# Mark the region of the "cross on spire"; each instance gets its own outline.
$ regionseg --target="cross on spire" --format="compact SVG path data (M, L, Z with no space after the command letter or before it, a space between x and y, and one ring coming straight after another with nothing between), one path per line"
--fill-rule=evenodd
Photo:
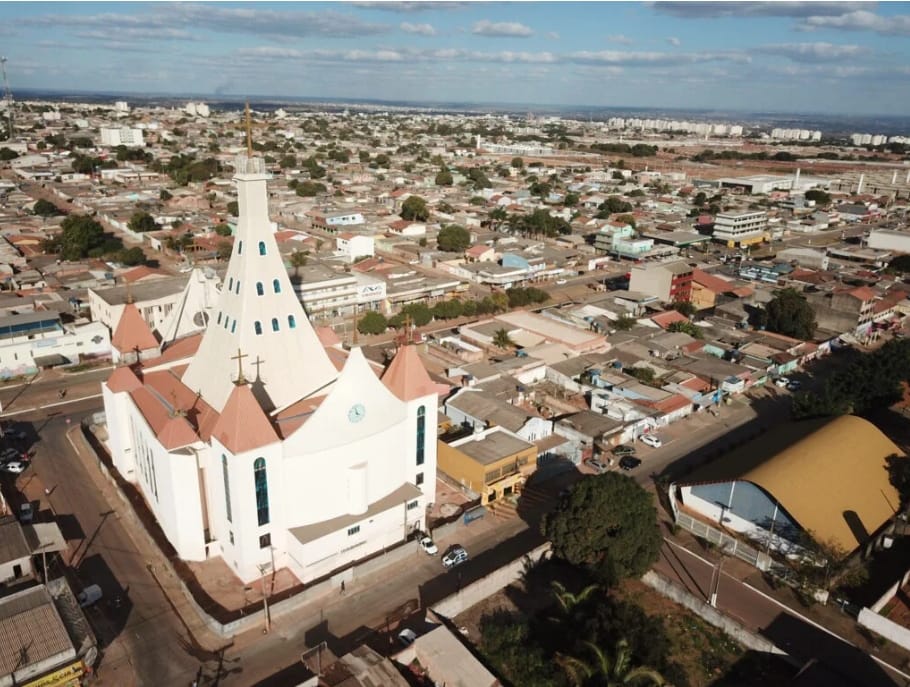
M238 368L238 375L235 384L240 385L247 383L243 374L242 363L242 359L248 357L248 355L242 353L241 349L239 347L237 350L237 355L230 358L233 360L237 360Z

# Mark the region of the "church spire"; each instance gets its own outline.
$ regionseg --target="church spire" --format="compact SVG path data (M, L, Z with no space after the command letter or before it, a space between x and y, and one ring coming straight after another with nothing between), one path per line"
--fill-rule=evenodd
M320 343L294 290L274 236L275 227L269 218L267 183L270 178L261 157L241 155L236 158L234 181L237 188L239 216L233 249L219 298L197 353L184 374L183 381L189 388L200 393L206 402L220 412L235 385L231 378L237 360L233 353L241 349L243 357L257 362L256 381L249 388L266 411L284 407L308 395L324 389L336 379L337 371ZM248 124L248 152L252 153L251 124Z

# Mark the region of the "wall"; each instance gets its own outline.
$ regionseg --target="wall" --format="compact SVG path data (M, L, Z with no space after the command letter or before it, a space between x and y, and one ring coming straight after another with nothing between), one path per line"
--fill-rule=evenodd
M483 467L456 448L452 447L439 440L437 450L437 457L439 469L458 483L480 494L484 490Z
M788 655L771 642L751 632L732 619L724 615L708 604L683 589L676 586L652 571L648 571L642 578L643 582L659 593L690 610L710 624L718 628L747 648L756 651L784 656Z
M433 607L433 612L448 618L454 617L520 579L527 566L529 559L535 562L549 556L551 545L547 542L537 547L524 556L496 570L441 601Z
M891 599L895 597L898 592L910 579L910 570L909 570L899 579L873 604L869 607L874 613L879 613L882 609Z
M910 650L910 629L906 628L895 623L867 608L863 608L860 612L858 618L858 623L904 648Z

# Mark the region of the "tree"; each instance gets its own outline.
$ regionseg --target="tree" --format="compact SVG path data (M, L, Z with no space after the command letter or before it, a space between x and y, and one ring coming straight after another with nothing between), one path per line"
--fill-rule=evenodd
M426 221L429 217L429 210L425 201L421 196L410 195L403 203L399 214L403 219L411 221Z
M687 317L690 317L695 314L696 310L695 305L688 301L674 301L670 307L674 310Z
M15 151L7 147L0 147L0 162L6 162L18 158L19 154Z
M140 247L133 247L128 249L124 249L118 252L116 256L116 260L126 266L133 266L145 264L146 260L144 253Z
M161 189L159 193L159 198L162 202L166 202L172 199L172 194L166 189Z
M158 226L153 217L147 212L139 210L133 213L128 223L129 229L134 232L141 233L157 230Z
M214 227L214 232L220 236L226 237L231 236L232 232L231 228L228 224L224 223L220 223Z
M516 345L509 335L508 331L504 328L500 328L494 334L492 342L496 347L503 349L511 348Z
M37 200L33 207L33 213L38 216L45 217L55 216L61 214L60 209L54 204L42 198Z
M297 158L292 155L284 155L280 160L278 164L283 169L294 169L297 165Z
M327 188L323 183L305 180L296 185L295 191L298 196L305 197L313 197L327 192Z
M623 368L625 373L645 383L649 384L653 382L655 378L655 374L654 369L646 365L638 367L634 366L633 367Z
M910 273L910 255L906 254L902 255L898 255L891 259L886 270L892 273L901 273L903 274Z
M892 454L885 459L891 485L897 490L901 501L901 509L906 510L910 504L910 459L896 454Z
M694 197L692 202L693 206L699 208L703 206L707 201L707 197L705 192L699 191Z
M465 312L461 301L457 299L451 299L438 302L432 309L432 314L435 319L445 320L452 319L459 317Z
M662 687L666 682L659 672L646 666L633 667L631 650L627 639L620 639L616 645L614 654L611 658L594 642L584 640L583 645L593 660L586 662L579 658L557 654L556 660L565 671L571 683L577 687L589 684L595 684L607 687L620 687L624 685L630 685Z
M227 210L229 214L235 217L239 216L239 206L238 201L229 201L227 205Z
M627 331L633 328L637 322L636 318L627 315L623 315L613 321L612 325L615 330L620 331Z
M544 516L541 526L542 534L552 542L554 554L572 564L587 567L598 578L609 581L642 574L657 560L662 540L657 524L657 515L652 496L629 477L615 472L607 472L602 474L585 478L577 483L571 493L560 502L554 510Z
M87 256L90 252L104 247L106 242L107 238L101 225L90 217L85 215L69 215L61 224L62 231L51 243L49 247L53 252L58 252L63 260L78 260Z
M362 334L367 335L375 335L384 333L388 327L388 322L386 317L381 313L374 311L369 311L361 318L357 324L358 331Z
M448 252L464 252L470 244L471 239L470 234L464 227L453 224L445 227L440 230L437 236L437 245L440 250Z
M435 185L440 186L452 186L454 182L453 175L446 169L442 169L436 174L435 181Z
M632 212L634 208L631 203L624 201L619 196L610 196L602 203L598 207L597 217L603 219L607 218L613 214L618 213L625 213Z
M225 261L229 260L233 251L233 244L229 241L220 241L217 246L216 253L217 259L221 261Z
M803 340L810 340L815 332L816 324L814 311L801 293L792 288L787 288L777 292L765 308L765 326L770 331Z
M520 170L524 168L524 160L520 157L513 157L511 161L511 166L512 168Z
M500 207L497 207L490 211L488 215L490 222L490 228L494 231L508 218L508 214L504 208Z
M576 207L580 199L579 193L570 192L565 195L563 202L563 205L567 207Z
M689 321L678 321L670 324L667 329L668 332L681 332L693 337L694 338L699 339L703 338L703 333L700 327Z
M831 196L826 192L819 189L810 189L804 193L806 200L815 201L817 205L825 206L831 203Z

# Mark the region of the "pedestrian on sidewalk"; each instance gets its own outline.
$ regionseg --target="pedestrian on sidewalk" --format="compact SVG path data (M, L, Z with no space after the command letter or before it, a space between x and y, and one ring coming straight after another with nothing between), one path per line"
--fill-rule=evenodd
M344 579L343 581L342 579L340 589L342 595L344 595L346 590L345 583Z

